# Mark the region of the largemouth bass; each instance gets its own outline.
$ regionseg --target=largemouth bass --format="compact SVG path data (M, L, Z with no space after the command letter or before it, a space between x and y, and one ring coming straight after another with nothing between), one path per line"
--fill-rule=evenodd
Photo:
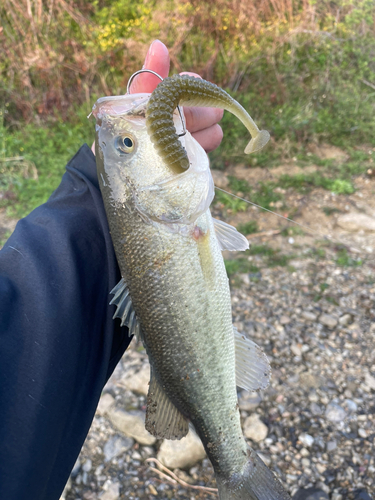
M116 254L123 278L112 292L114 296L111 302L117 306L115 315L144 343L151 366L151 378L147 401L146 428L158 438L179 439L187 434L189 421L193 423L213 466L221 500L285 500L290 498L274 475L247 444L242 434L237 398L236 385L252 391L268 386L270 370L267 358L258 346L236 331L232 325L230 291L221 250L247 250L248 242L235 228L212 218L209 207L214 195L214 187L206 153L189 133L179 138L176 131L181 122L175 110L177 104L211 106L228 109L241 119L253 136L245 152L253 151L263 146L269 137L268 132L260 131L244 109L220 88L196 78L176 76L163 81L152 94L137 94L99 99L93 109L96 120L96 153L98 176Z

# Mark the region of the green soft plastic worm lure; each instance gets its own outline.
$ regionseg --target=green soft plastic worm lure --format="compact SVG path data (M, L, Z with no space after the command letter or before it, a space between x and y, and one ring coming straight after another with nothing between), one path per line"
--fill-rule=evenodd
M178 104L190 107L196 106L220 108L231 112L245 125L252 137L245 150L246 155L259 150L268 142L270 135L266 130L260 130L244 108L226 92L217 86L202 79L186 75L175 75L165 79L159 84L150 97L146 112L146 124L149 135L158 153L174 172L180 173L189 168L189 161L186 151L181 145L173 123L173 113Z

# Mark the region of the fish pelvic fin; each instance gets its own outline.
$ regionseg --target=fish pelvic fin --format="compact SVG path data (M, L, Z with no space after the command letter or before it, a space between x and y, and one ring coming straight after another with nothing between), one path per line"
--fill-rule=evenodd
M219 500L291 500L291 498L277 478L258 456L254 450L249 450L249 459L242 473L235 473L228 479L216 478L219 491Z
M145 427L152 435L160 439L178 440L186 436L189 430L189 422L174 405L170 400L162 387L156 378L152 368L151 369L151 377L147 399L147 405Z

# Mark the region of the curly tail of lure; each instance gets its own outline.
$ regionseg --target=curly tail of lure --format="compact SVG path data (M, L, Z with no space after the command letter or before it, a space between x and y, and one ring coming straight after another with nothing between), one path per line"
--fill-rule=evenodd
M214 84L201 79L186 75L175 75L165 79L159 84L150 97L146 112L146 125L150 138L159 154L175 173L180 173L189 168L189 159L177 136L172 117L174 111L178 104L192 107L193 106L214 107L224 109L234 114L246 127L251 134L252 138L245 149L245 153L248 154L259 150L267 143L270 137L269 133L264 130L260 130L244 108L226 92Z

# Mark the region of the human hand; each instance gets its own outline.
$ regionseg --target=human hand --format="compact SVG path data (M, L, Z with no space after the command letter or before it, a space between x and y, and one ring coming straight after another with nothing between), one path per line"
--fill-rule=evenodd
M186 127L192 135L208 153L220 145L223 135L222 129L218 123L221 119L224 111L216 108L188 107L184 107L184 111L186 122ZM169 75L170 61L168 50L164 44L156 39L151 45L146 56L143 69L149 69L159 74L163 79ZM151 93L156 87L160 81L158 77L150 73L142 73L135 77L130 87L130 93ZM181 73L197 77L200 76L194 73ZM95 142L91 148L95 155Z

